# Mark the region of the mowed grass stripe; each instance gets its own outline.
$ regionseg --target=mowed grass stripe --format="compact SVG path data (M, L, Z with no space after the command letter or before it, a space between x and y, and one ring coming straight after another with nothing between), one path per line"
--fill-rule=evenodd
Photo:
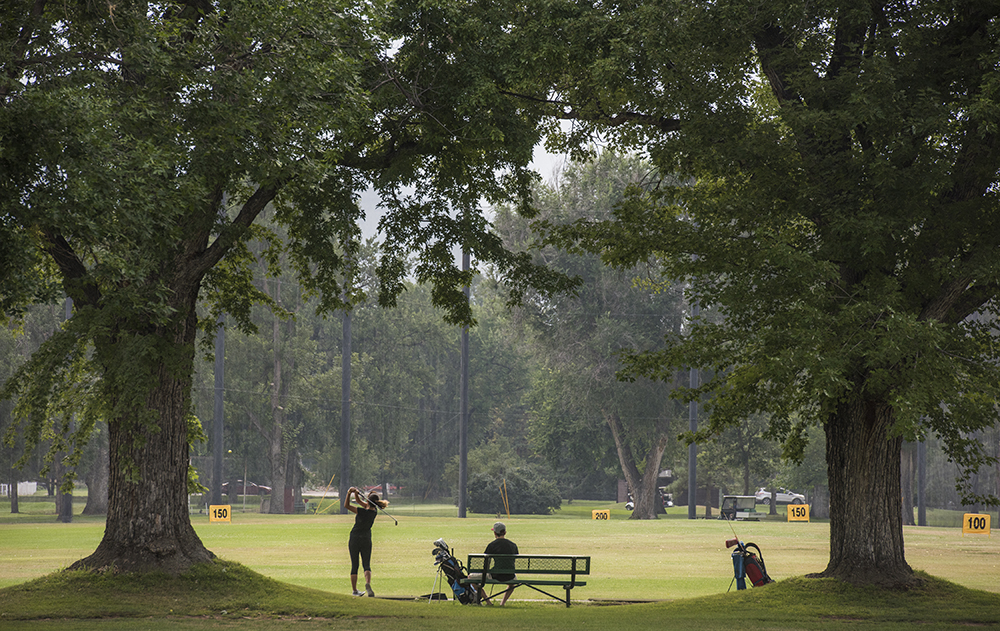
M586 586L574 591L574 600L674 600L727 592L732 578L732 564L724 541L733 536L732 526L741 539L761 545L770 575L779 580L823 570L827 562L829 529L827 523L741 522L731 525L718 520L686 520L678 513L657 521L631 521L623 511L615 511L610 521L586 519L590 509L586 503L571 504L577 516L504 516L510 537L525 551L542 554L579 554L592 556L592 573ZM192 515L192 521L206 546L221 557L280 581L334 593L349 593L346 541L354 516L334 514L284 516L235 513L232 523L209 523L207 515ZM403 506L391 511L400 523L381 517L374 528L374 585L379 596L405 598L429 593L434 585L435 569L430 551L434 540L443 536L461 560L471 552L481 552L492 537L490 527L497 516L475 515L465 519L417 514L418 508ZM85 518L69 523L0 523L0 587L14 585L56 571L94 551L103 533L103 521ZM904 528L907 558L911 567L974 589L1000 592L1000 557L990 537L962 535L960 528ZM523 588L514 594L515 599L539 599L539 594Z

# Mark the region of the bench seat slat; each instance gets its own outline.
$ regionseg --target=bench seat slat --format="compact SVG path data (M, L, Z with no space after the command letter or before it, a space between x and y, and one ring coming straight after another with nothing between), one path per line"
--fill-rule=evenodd
M518 579L511 581L499 581L491 579L480 580L476 579L467 578L459 580L461 584L485 584L508 585L535 584L533 585L566 585L569 581L538 580L534 579L526 579L524 580ZM576 581L573 586L585 586L586 582Z

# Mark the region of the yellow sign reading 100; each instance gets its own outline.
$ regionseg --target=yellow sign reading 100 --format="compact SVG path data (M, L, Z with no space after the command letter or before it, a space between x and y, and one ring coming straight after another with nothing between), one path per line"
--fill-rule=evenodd
M231 509L230 505L211 505L209 508L209 512L210 522L231 522Z
M990 535L990 527L991 515L987 514L976 514L966 513L963 517L963 536L965 533L978 534L985 534Z
M810 521L809 512L809 504L789 504L787 507L787 521Z
M610 510L606 509L601 510L592 510L592 520L610 520Z

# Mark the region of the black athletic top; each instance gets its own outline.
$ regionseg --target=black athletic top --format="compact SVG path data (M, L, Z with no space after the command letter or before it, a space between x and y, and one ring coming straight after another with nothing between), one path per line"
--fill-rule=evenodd
M377 505L372 502L369 502L370 509L365 509L359 506L357 507L355 523L350 534L354 535L370 537L372 527L377 515Z
M513 542L505 538L495 538L486 548L485 553L489 555L513 555L520 554L517 545ZM506 574L502 575L494 573L490 573L493 579L503 581L508 581L515 578L515 574ZM494 571L498 569L514 569L510 564L510 560L506 560L499 562L504 565L500 568L496 563L493 567Z

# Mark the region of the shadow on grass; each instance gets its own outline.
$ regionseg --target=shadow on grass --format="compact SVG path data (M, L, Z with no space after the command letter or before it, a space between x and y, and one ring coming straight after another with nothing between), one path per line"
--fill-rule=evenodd
M222 561L197 567L179 578L160 574L129 576L63 571L0 591L0 629L18 621L32 621L32 628L89 629L127 628L141 620L143 629L204 629L237 626L243 629L297 628L354 628L369 621L381 621L393 629L468 629L490 624L509 629L613 628L617 630L653 628L698 629L844 629L909 629L915 625L935 629L962 629L1000 626L1000 594L972 590L922 574L920 586L903 591L856 587L831 579L793 578L761 588L678 601L609 607L575 603L571 610L555 604L520 601L506 607L465 607L452 603L412 602L350 597L281 583L234 563Z

